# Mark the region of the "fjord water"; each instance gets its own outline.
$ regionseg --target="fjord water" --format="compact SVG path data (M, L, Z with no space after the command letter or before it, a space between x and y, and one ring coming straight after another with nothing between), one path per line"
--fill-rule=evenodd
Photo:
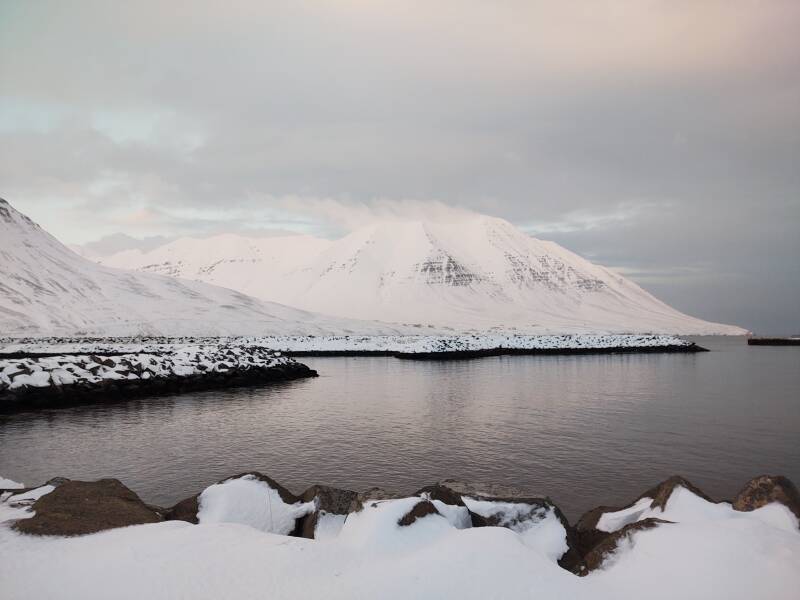
M572 518L594 505L624 503L671 474L681 473L714 497L730 498L749 477L764 473L785 474L800 484L800 347L748 347L743 338L697 338L710 353L577 356L520 356L446 362L417 362L384 357L310 358L303 360L321 373L319 378L266 387L219 391L0 416L0 475L34 485L56 475L76 479L117 477L151 503L169 505L224 477L248 470L260 470L298 492L315 482L358 489L377 486L405 493L447 477L514 485L534 494L549 494Z

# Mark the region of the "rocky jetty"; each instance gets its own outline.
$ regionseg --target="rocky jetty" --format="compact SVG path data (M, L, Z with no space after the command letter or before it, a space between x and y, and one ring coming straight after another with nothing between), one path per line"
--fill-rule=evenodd
M457 529L495 526L517 532L524 544L541 549L566 570L581 577L606 566L624 542L630 547L643 532L680 522L691 512L713 513L715 519L733 517L780 504L780 519L790 518L796 531L800 517L800 493L786 477L763 475L748 482L732 503L715 501L682 477L674 476L649 489L622 508L602 506L588 511L573 525L547 496L532 495L506 486L488 486L448 480L424 487L408 497L375 488L360 493L316 484L297 496L273 479L255 471L228 477L169 508L146 505L135 493L113 478L86 483L56 478L36 488L0 489L0 506L20 510L12 526L21 533L43 536L76 536L127 526L179 520L194 524L239 523L265 532L311 539L331 539L340 534L347 520L395 502L395 526L408 529L427 519L437 518Z
M0 358L0 411L32 406L62 406L92 401L106 402L135 397L180 393L187 391L251 385L316 376L315 371L289 357L262 346L216 344L212 345L179 345L141 349L131 352L103 348L94 353L26 353L18 351Z
M795 337L774 338L748 338L747 343L753 346L800 346L800 336Z
M594 334L524 335L513 333L482 332L482 333L410 335L305 335L212 338L206 337L167 338L163 337L89 338L0 338L0 360L25 356L54 356L65 353L102 354L107 356L123 353L168 353L184 346L226 345L240 347L270 348L290 356L392 356L403 359L434 360L459 359L506 355L569 355L635 353L694 353L708 351L695 343L677 336L660 334Z

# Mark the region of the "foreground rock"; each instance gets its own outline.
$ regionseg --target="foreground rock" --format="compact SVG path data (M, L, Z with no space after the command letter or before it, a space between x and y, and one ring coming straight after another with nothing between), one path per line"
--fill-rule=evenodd
M547 529L556 536L563 536L564 545L559 555L555 557L563 567L570 569L578 568L581 556L577 553L573 530L562 511L547 497L531 496L520 490L507 486L480 484L463 482L451 479L440 482L433 486L421 489L418 494L430 499L439 512L448 518L454 526L459 527L460 520L456 511L464 510L472 527L503 527L521 534L524 539L532 538Z
M660 514L664 512L671 497L677 489L685 489L695 496L707 502L715 503L710 497L682 476L675 475L650 488L624 507L600 506L585 513L577 522L574 529L574 539L577 552L582 558L581 562L572 565L570 570L583 576L602 566L605 559L612 554L621 541L631 539L636 532L649 529L668 521L647 515L654 513Z
M546 519L520 534L499 526L460 531L428 506L436 501L417 497L368 501L361 511L349 514L337 536L320 542L261 533L252 526L241 525L244 514L233 524L198 525L159 523L77 538L33 539L10 530L6 517L20 513L0 503L0 596L5 600L27 600L32 598L104 600L124 596L128 598L214 600L222 598L317 598L349 600L353 598L468 598L603 600L754 600L796 600L800 582L800 532L795 528L793 514L781 504L773 503L751 512L735 512L728 503L712 504L681 487L672 492L664 514L673 524L642 520L626 525L612 535L617 537L585 558L595 569L589 577L579 578L559 567L554 557L562 551L563 531L553 519ZM243 513L249 514L254 505L237 503ZM257 493L265 486L250 480Z
M787 477L764 475L750 480L736 496L733 501L733 509L740 511L752 511L774 502L785 505L800 520L800 493L797 488Z
M314 502L315 510L302 519L299 528L299 536L311 539L319 539L337 533L343 524L347 514L351 512L351 507L358 497L358 492L321 485L316 485L307 489L302 495L302 500L306 502Z
M295 535L299 533L298 522L314 509L313 501L306 503L270 477L258 472L247 472L221 480L196 495L181 501L174 506L165 510L164 515L165 520L183 520L194 524L218 522L240 522L268 532Z
M431 501L423 499L416 503L411 509L398 519L397 524L401 527L408 527L414 524L418 520L430 515L439 515L439 512Z
M585 575L603 566L609 558L613 556L622 542L630 539L636 532L645 531L664 524L670 524L672 522L655 518L647 518L640 521L628 524L621 529L611 534L607 535L582 557L581 562L577 569L573 566L570 570L580 575Z
M371 501L377 501L393 499L398 499L404 497L403 495L388 491L382 488L374 487L364 491L357 493L351 502L349 509L349 513L358 512L363 509L364 506Z
M132 491L116 479L103 479L95 482L67 481L47 493L33 503L32 508L36 513L33 517L17 521L14 526L19 532L36 535L67 536L83 535L120 527L159 522L161 518L158 513L149 507Z
M747 483L731 504L716 502L686 479L675 475L639 495L635 500L620 508L601 506L585 513L573 528L558 507L546 496L531 495L509 486L484 485L448 480L422 488L409 498L376 487L360 492L315 484L299 497L271 478L259 472L248 472L224 479L165 510L147 505L119 481L110 478L91 483L56 479L36 488L14 487L0 494L0 502L26 513L13 524L20 533L43 535L82 535L119 527L177 519L197 524L237 523L275 534L329 540L347 532L352 543L379 543L372 533L363 538L361 528L377 522L382 536L397 530L449 531L477 527L502 527L515 532L524 546L535 549L570 572L583 576L608 566L621 549L635 546L643 532L685 521L687 515L700 515L711 520L744 518L736 512L750 512L777 503L790 509L767 512L769 522L785 531L796 530L800 496L792 482L781 476L760 476Z

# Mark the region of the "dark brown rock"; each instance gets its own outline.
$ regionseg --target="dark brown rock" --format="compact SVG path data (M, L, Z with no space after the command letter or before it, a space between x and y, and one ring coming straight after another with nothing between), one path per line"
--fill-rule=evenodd
M403 496L386 490L382 488L374 487L358 493L351 503L348 513L359 512L367 502L402 498Z
M319 516L324 513L342 515L348 514L351 506L358 496L357 492L321 485L314 485L306 490L301 497L304 502L316 501L316 510L302 518L299 524L299 535L313 540Z
M93 482L69 481L62 483L56 489L35 502L32 507L36 514L31 518L17 521L13 526L19 531L27 534L68 536L83 535L125 526L159 522L161 519L158 514L146 506L137 495L116 479L104 479Z
M651 529L663 524L670 524L672 522L654 518L649 518L629 524L617 531L609 534L584 556L581 564L571 570L576 573L583 576L601 567L608 557L614 553L621 541L631 538L636 532Z
M419 519L423 518L429 515L440 514L431 501L427 500L421 500L414 505L411 510L398 520L398 525L402 527L406 527L411 525Z
M735 497L732 504L735 510L749 512L773 502L778 502L788 507L800 521L800 493L792 481L783 476L763 475L749 481Z
M624 507L600 506L588 511L581 516L574 527L573 541L575 550L585 563L587 560L598 561L597 555L589 556L597 548L608 548L603 545L607 543L615 547L620 533L627 530L635 531L637 523L650 523L650 525L643 525L642 528L652 527L654 523L665 522L659 519L644 519L636 523L632 523L613 533L597 530L597 524L604 513L615 512L629 508L644 498L651 498L650 508L659 508L663 511L676 487L684 487L696 495L710 502L715 502L701 490L680 475L674 475L663 481L644 492ZM579 564L570 568L573 572L584 573L583 566ZM585 568L589 570L595 569L586 562Z
M596 531L597 524L604 513L609 512L615 512L628 507L635 503L635 501L624 507L617 507L602 505L588 511L581 516L576 523L575 528L577 532L589 532Z
M60 477L54 477L47 481L44 485L51 485L55 487L59 487L61 485L70 481L68 478Z
M447 479L438 483L434 486L444 493L450 493L459 496L466 496L483 499L500 498L515 498L530 497L531 495L515 487L502 485L468 482L452 479Z
M683 477L678 475L674 475L640 495L638 500L644 497L652 497L654 501L650 504L651 508L660 508L663 512L671 495L676 487L683 487L698 496L709 502L716 502L694 485Z
M422 488L415 493L414 496L424 496L431 500L437 500L446 504L456 506L465 506L460 494L455 492L453 489L442 483L438 483L433 485Z
M178 520L196 524L198 523L198 509L199 511L198 499L199 495L195 495L179 502L172 507L165 510L164 516L164 520Z
M643 498L653 498L650 508L659 508L663 510L676 487L684 487L696 495L710 502L716 502L682 476L675 475L650 488L628 504L622 507L600 506L584 513L576 524L575 529L580 532L595 530L600 517L607 512L616 512L631 507Z

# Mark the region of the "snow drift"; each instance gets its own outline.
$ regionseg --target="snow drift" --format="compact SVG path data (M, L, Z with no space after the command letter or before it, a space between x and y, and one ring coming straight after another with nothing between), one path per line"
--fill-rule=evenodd
M287 502L275 486L246 474L210 487L200 495L200 524L172 521L128 526L73 538L22 535L7 525L13 519L29 522L39 516L30 501L55 496L62 487L48 486L0 495L0 585L4 599L43 598L252 598L479 598L670 599L698 600L767 598L793 600L800 585L800 532L797 519L788 506L772 501L750 511L737 511L729 504L709 501L681 485L673 485L654 515L671 522L634 533L619 541L600 568L580 578L557 564L567 546L567 525L539 502L496 501L455 494L435 506L462 502L495 524L477 527L430 508L430 501L419 496L366 501L346 518L339 529L318 540L278 535L292 528L295 519L312 508L312 503ZM618 525L645 515L603 513ZM453 492L434 485L442 498ZM773 484L781 485L781 478L771 478ZM275 511L270 519L267 505Z

